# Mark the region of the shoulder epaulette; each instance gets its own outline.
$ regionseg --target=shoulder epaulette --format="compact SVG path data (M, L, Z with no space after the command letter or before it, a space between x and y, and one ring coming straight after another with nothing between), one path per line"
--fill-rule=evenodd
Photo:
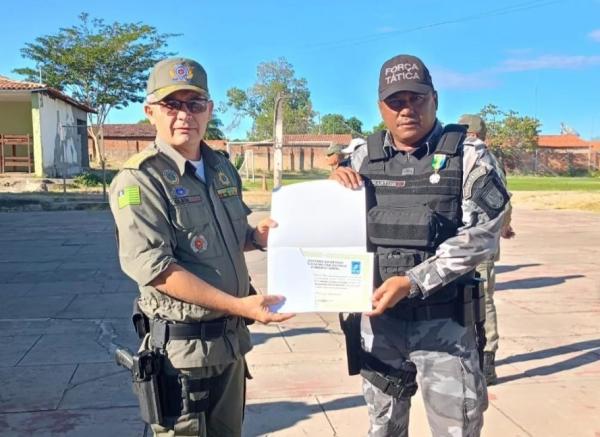
M124 163L123 168L126 169L139 169L142 163L151 157L156 155L160 152L155 149L146 149L132 156Z

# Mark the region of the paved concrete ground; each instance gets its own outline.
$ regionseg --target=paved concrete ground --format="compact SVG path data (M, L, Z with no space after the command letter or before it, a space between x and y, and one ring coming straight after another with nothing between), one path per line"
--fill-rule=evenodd
M136 292L134 284L122 275L117 264L110 214L105 211L0 213L0 409L0 436L143 436L144 431L126 373L115 365L109 352L113 342L135 349L137 345L129 323L129 311ZM497 302L500 322L499 385L490 388L490 408L486 414L485 437L529 436L599 437L600 429L600 215L560 211L533 211L515 208L516 240L504 242L502 260L499 266ZM335 314L310 314L300 316L280 326L252 326L255 348L248 358L254 378L249 385L245 436L364 436L368 425L358 377L346 377L343 343ZM413 403L410 435L414 437L429 435L419 393ZM256 286L266 289L265 256L254 252L247 257Z

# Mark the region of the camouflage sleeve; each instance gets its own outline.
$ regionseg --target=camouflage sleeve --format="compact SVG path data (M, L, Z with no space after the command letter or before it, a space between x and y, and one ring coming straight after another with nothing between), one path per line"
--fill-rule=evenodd
M502 164L498 159L493 152L486 147L485 149L493 166L496 171L500 176L503 182L506 187L508 186L506 170ZM510 200L506 206L506 210L504 215L504 219L502 227L510 226L512 215L512 206ZM509 197L512 197L512 195L509 191Z
M110 185L110 207L117 227L118 239L119 258L122 270L130 277L140 285L146 285L161 273L172 263L176 262L171 248L175 246L175 235L169 219L167 201L156 186L152 182L151 178L140 170L121 170Z
M352 169L358 172L364 160L368 154L368 150L366 144L360 146L354 150L351 156L350 160Z
M501 227L504 222L505 208L508 201L508 195L500 177L495 171L491 162L485 154L478 155L473 147L465 147L462 212L463 218L463 224L458 230L457 235L448 239L439 246L434 256L413 268L408 273L411 280L418 285L424 299L445 285L474 269L478 264L494 255L497 250Z

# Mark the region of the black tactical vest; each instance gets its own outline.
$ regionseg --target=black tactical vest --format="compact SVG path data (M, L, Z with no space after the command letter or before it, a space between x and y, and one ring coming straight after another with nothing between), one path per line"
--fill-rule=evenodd
M460 125L448 125L429 144L429 153L418 150L425 155L416 161L407 159L401 152L389 157L383 147L386 132L377 132L367 138L368 155L363 162L359 172L364 178L367 191L367 230L369 251L375 252L375 288L392 276L403 275L410 269L433 255L440 244L454 235L462 224L462 212L463 142L466 130ZM452 282L426 299L403 299L397 307L419 306L449 302L457 298L457 286ZM435 155L437 160L445 160L443 167L436 171L433 165Z

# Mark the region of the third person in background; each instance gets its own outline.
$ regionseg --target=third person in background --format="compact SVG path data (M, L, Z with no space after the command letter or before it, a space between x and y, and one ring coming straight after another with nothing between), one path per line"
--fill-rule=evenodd
M484 281L486 317L485 324L486 343L484 349L483 370L487 385L494 385L497 381L497 376L495 368L495 356L498 349L499 338L496 308L494 302L495 280L495 264L499 259L500 253L499 246L494 255L480 264L477 269ZM464 143L473 146L479 155L487 154L490 158L496 171L502 178L506 186L506 171L501 163L485 144L487 132L485 121L479 115L465 114L459 120L459 124L467 125L467 137ZM510 201L507 206L500 237L507 239L513 238L515 234L511 226L511 217L512 209Z

